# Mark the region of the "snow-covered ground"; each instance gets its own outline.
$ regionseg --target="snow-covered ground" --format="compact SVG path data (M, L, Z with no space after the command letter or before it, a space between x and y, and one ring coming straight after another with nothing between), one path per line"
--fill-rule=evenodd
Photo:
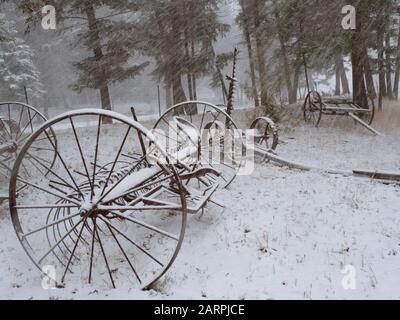
M42 289L40 275L25 254L16 237L4 203L0 210L0 299L114 299L323 299L400 298L400 187L382 184L365 179L291 170L276 167L271 164L257 163L255 170L251 176L239 176L229 189L219 192L216 198L227 205L225 211L211 204L201 220L197 215L189 217L186 240L178 258L173 266L152 291L145 292L132 290L128 284L115 290L77 283L69 284L65 289L49 290ZM301 124L281 132L282 143L277 150L279 155L292 160L322 167L345 169L365 169L400 170L400 146L398 139L400 132L395 120L378 116L376 127L384 133L384 137L374 137L348 119L332 120L324 118L319 129ZM355 289L346 291L342 280L351 278L354 270Z

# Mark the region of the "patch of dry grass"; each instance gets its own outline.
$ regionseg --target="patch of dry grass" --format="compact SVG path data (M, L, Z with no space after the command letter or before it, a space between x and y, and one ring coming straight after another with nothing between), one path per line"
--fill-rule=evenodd
M391 131L399 128L400 122L400 101L393 101L385 100L383 103L383 112L376 111L375 117L373 125L386 131Z

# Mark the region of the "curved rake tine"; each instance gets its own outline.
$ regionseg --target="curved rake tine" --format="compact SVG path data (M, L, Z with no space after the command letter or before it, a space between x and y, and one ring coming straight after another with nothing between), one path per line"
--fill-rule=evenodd
M83 219L81 219L74 227L74 228L69 231L68 232L68 233L63 236L59 241L48 250L44 256L43 256L38 260L40 264L51 252L53 252L55 248L57 248L59 244L71 234L83 221Z
M61 156L53 142L46 131L44 132L47 138L50 142L57 156L60 160L62 164L68 175L72 181L77 190L80 194L83 199L84 197L84 196L80 191L80 189L77 184L71 173L66 164L64 160Z

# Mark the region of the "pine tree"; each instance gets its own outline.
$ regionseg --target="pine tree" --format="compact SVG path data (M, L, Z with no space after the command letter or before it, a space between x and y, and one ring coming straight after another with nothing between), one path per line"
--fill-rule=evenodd
M120 0L101 0L97 1L83 0L54 0L50 1L36 0L22 0L18 7L28 14L28 29L33 25L37 25L41 18L41 8L45 5L51 4L56 8L59 31L64 33L71 32L74 39L73 46L81 45L88 53L87 57L73 64L78 74L78 79L72 86L75 90L94 89L99 90L102 109L111 110L110 85L132 78L141 73L148 64L147 62L137 65L132 62L135 54L135 44L132 33L135 28L135 24L129 20L127 14L135 13L138 8L136 1ZM119 19L125 14L124 19Z
M19 37L15 22L7 19L5 13L0 13L0 17L2 34L2 41L0 41L0 100L14 100L25 101L24 87L26 87L28 94L31 98L38 99L44 94L43 87L40 81L40 74L36 67L34 62L35 54L29 45L27 45L23 39Z
M241 6L241 11L236 19L237 22L241 28L243 32L243 36L245 40L247 49L250 70L251 86L251 92L255 103L255 107L259 107L260 103L257 85L257 79L255 71L255 64L253 44L251 30L252 32L252 27L250 23L250 14L248 8L248 3L244 0L239 0L240 8Z
M140 23L142 30L141 35L137 34L137 38L141 39L143 54L153 57L156 65L153 74L159 81L163 81L167 90L172 89L173 104L186 101L187 97L197 99L196 77L217 73L222 57L216 54L213 45L217 38L229 31L229 26L219 22L217 13L219 0L148 0L141 11L143 16ZM188 86L188 96L183 88L183 79L186 75Z

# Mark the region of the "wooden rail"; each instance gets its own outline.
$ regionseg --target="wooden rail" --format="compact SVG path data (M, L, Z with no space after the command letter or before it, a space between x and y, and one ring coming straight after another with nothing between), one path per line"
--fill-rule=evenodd
M373 128L361 119L355 115L356 114L350 112L349 115L350 117L360 124L373 133L378 136L382 136L382 134L375 129Z
M348 170L330 169L326 169L314 166L311 166L288 160L278 156L270 152L261 149L256 146L252 147L249 147L254 149L255 154L276 164L280 166L303 171L316 172L335 175L341 175L345 177L351 177L368 178L381 183L386 184L391 184L400 185L400 173L391 173L380 171L372 171L357 169L359 170Z

